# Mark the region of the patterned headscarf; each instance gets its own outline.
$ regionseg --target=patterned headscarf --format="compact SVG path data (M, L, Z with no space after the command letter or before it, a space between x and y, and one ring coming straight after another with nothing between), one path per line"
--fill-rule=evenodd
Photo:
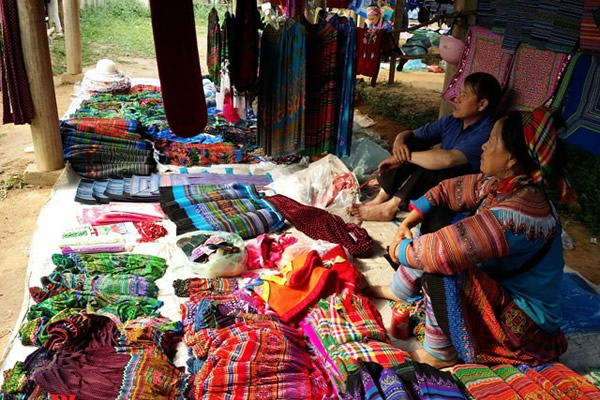
M369 6L367 10L367 16L375 15L380 16L381 16L381 9L377 6Z
M554 176L552 168L552 164L557 146L558 138L554 124L553 112L548 108L543 106L531 112L523 112L522 117L525 140L527 145L529 154L540 168L531 173L534 183L543 183L548 186L553 177L556 179L561 192L560 202L577 203L577 195L566 176Z

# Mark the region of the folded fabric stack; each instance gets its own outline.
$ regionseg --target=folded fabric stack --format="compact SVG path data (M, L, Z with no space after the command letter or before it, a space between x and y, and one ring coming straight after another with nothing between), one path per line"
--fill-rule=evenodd
M190 397L194 399L243 399L254 400L258 398L279 399L322 399L331 398L332 390L321 370L314 366L303 339L302 331L288 326L269 316L244 312L240 299L233 297L215 301L203 299L196 303L188 303L183 306L184 343L189 347L191 359L188 364L189 371L196 374L193 392Z
M345 290L339 295L333 295L326 299L322 299L318 303L301 323L302 328L310 343L315 349L321 362L325 366L331 379L335 384L340 394L345 392L348 376L358 369L358 360L375 362L386 368L396 367L404 363L407 354L389 344L380 314L368 299Z
M501 398L546 399L600 399L600 389L584 378L561 363L553 363L532 367L521 365L517 366L505 365L489 366L474 364L458 365L452 368L451 372L457 380L461 382L472 397L476 399Z
M88 178L104 178L130 176L134 174L149 175L155 168L152 146L150 142L142 141L140 135L132 132L130 123L126 120L119 119L101 120L85 119L84 124L82 119L61 122L61 130L64 159L69 160L74 170L79 174Z
M181 174L164 174L160 175L160 187L166 187L182 185L222 185L238 183L248 185L253 185L259 188L266 186L272 182L270 175L249 175L227 174L222 174L205 172L195 174L191 173Z
M230 185L182 185L160 188L161 206L166 215L177 225L177 235L196 230L211 231L224 231L238 234L244 239L252 238L264 233L280 230L284 226L283 218L270 203L261 198L253 185L232 184Z
M149 176L134 175L129 178L113 178L106 180L96 180L82 179L79 184L76 192L75 201L85 204L89 204L108 203L112 201L127 202L158 202L160 199L159 189L160 179L160 174L152 174Z
M157 203L148 203L138 204L113 202L109 204L104 204L99 206L83 208L80 220L81 224L90 224L93 226L114 224L124 222L154 222L167 218Z

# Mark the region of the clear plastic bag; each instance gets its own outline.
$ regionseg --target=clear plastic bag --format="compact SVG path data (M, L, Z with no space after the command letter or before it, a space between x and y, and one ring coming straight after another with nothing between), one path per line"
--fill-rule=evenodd
M384 148L367 137L361 137L353 142L351 155L348 157L343 157L342 160L355 174L359 183L362 184L374 174L377 172L379 163L391 155L390 153Z
M244 241L239 235L227 232L215 231L196 231L177 236L176 241L176 250L172 261L177 265L182 265L189 271L198 276L206 278L229 277L239 276L247 271L247 262L248 256ZM204 263L192 261L189 259L181 248L183 244L192 237L197 235L220 236L235 247L239 248L240 252L215 257Z

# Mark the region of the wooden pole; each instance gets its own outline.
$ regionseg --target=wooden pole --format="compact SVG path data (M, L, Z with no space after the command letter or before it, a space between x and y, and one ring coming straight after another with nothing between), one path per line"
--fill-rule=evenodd
M477 9L477 0L454 0L454 13L461 11L465 12L474 11ZM468 28L468 24L465 20L464 23L455 23L452 32L452 36L465 40ZM446 68L443 89L445 90L456 71L457 67L456 65L447 63ZM451 113L453 108L452 104L442 98L439 114L439 118L440 118ZM469 16L469 20L473 17Z
M394 14L394 24L395 30L402 30L404 15L405 0L398 0L396 2ZM393 84L395 80L396 58L396 54L392 53L390 60L390 66L388 82L389 84ZM395 43L397 46L399 42L400 31L392 33ZM383 18L383 15L380 17Z
M65 45L66 55L67 73L71 75L76 75L81 74L82 70L81 37L79 0L63 0L64 14Z
M57 106L54 87L49 47L42 1L36 0L17 0L17 4L22 47L26 71L33 101L34 115L31 125L30 124L36 161L38 171L42 172L60 169L64 166L61 138L59 128Z

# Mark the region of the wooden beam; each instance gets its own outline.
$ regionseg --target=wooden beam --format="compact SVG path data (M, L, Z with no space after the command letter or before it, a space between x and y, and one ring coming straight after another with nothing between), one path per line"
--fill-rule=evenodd
M36 162L38 171L42 172L60 169L64 166L62 143L59 128L57 106L54 87L50 55L43 4L40 0L17 0L20 30L25 66L33 102L34 110L34 116L30 126L31 130Z
M400 29L401 31L403 24L404 14L405 0L398 0L395 7L394 14L394 26L397 28L394 30ZM388 81L389 84L393 84L395 80L396 58L396 54L392 53L390 57L390 67ZM398 45L399 41L400 32L394 32L392 34L394 38L395 44ZM383 18L383 15L380 17Z
M80 17L79 0L63 0L64 14L64 27L67 71L67 73L71 75L76 75L81 74L82 70L81 34L80 25Z
M477 10L477 6L478 0L454 0L454 12L464 11L471 12ZM467 21L463 21L463 23L455 23L452 32L452 36L465 40L468 29L468 25ZM445 90L456 71L457 67L456 65L447 63L446 67L443 90ZM453 107L451 103L443 99L442 100L439 113L439 118L452 113ZM468 18L471 18L470 14Z

